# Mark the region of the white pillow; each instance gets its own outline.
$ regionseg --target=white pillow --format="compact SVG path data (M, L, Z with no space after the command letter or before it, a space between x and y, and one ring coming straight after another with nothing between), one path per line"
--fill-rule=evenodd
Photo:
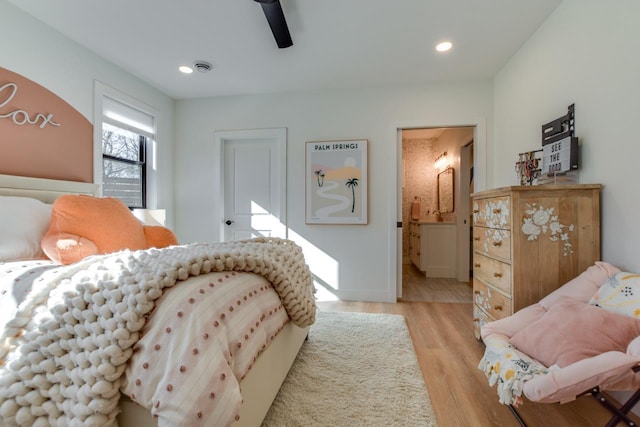
M51 215L51 206L36 199L24 197L0 196L0 261L9 261L29 259L36 259L45 257L40 246L41 241L48 229Z

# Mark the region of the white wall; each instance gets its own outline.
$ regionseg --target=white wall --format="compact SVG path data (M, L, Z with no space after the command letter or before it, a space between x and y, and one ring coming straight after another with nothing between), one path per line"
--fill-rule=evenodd
M541 125L565 114L569 105L575 102L576 134L581 140L581 168L579 172L580 183L600 183L604 185L602 197L602 258L624 269L640 272L639 244L640 240L640 198L638 194L638 160L640 156L640 54L640 3L636 0L617 0L613 3L594 0L565 0L499 73L494 80L494 102L495 142L488 147L493 167L489 176L490 186L516 185L514 167L519 152L541 148Z
M390 247L395 244L396 202L396 164L398 143L395 128L400 123L410 123L416 126L455 124L460 117L480 117L491 123L491 83L486 81L448 86L391 88L362 90L310 92L184 100L176 101L176 139L175 176L177 217L176 230L181 241L219 241L219 224L211 224L210 217L218 202L217 189L212 186L219 159L213 148L214 131L222 130L284 127L288 128L287 171L287 215L290 231L289 236L307 248L308 259L319 253L337 262L337 276L330 284L341 298L375 301L395 299L395 259L390 257ZM338 225L304 225L304 193L305 141L363 138L369 139L369 224L352 226ZM311 268L317 274L330 266L311 259Z
M159 112L157 133L158 153L158 204L168 209L168 224L172 224L173 186L173 172L171 159L173 152L173 100L161 92L69 39L5 1L0 0L0 66L22 75L45 87L69 103L93 123L94 95L94 81L98 81L152 107Z

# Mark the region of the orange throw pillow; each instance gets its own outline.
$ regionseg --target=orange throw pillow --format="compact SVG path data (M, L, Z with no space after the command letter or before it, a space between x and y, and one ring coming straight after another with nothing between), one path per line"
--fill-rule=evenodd
M178 244L177 238L173 232L169 229L163 226L156 226L144 225L143 229L148 247L162 248L165 247Z
M135 250L149 248L142 223L133 215L125 204L118 199L112 198L100 198L84 195L63 195L56 200L53 205L49 229L42 241L41 246L46 255L51 259L62 264L69 264L80 260L90 255L109 253L126 249Z

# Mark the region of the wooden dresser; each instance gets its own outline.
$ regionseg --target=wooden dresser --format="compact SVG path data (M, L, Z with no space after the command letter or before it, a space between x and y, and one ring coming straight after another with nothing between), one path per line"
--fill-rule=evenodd
M473 305L474 335L479 339L481 326L490 321L506 317L523 308L536 302L585 270L600 258L600 185L541 185L505 187L473 194Z

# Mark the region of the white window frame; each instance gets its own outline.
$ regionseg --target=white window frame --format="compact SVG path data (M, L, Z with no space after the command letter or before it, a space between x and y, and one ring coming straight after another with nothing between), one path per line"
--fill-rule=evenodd
M93 153L93 159L94 183L102 184L103 168L102 135L103 122L110 122L104 119L103 112L105 97L133 108L153 117L153 127L152 132L147 133L143 132L141 134L147 137L146 156L146 206L151 207L155 206L157 199L157 119L160 114L158 110L140 101L98 81L95 81L94 88ZM100 185L100 195L102 195L102 185Z

